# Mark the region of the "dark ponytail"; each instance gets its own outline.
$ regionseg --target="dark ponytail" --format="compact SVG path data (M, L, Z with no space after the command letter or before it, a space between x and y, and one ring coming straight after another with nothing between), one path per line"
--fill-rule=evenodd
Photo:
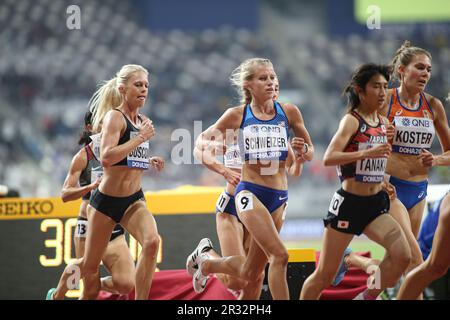
M87 131L87 126L90 125L92 126L92 113L89 111L88 110L85 114L84 119L84 129L80 136L78 143L80 145L86 145L90 143L91 142L90 135L92 135L92 132L88 130Z

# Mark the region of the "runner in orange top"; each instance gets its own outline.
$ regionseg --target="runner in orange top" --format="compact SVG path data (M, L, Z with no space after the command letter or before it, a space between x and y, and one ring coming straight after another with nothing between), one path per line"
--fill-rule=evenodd
M397 198L391 201L391 213L403 229L410 245L412 256L411 263L408 268L408 272L423 262L422 255L417 240L419 230L426 201L429 169L433 166L441 166L445 164L446 152L450 151L450 132L446 115L442 104L440 100L424 92L426 86L431 76L431 54L424 49L412 46L409 41L405 41L403 45L398 49L392 63L394 67L394 75L400 82L400 87L389 90L387 102L383 107L382 112L396 128L392 144L392 152L387 164L386 173L390 176L389 181L396 189ZM443 154L434 156L429 150L437 133ZM378 292L372 292L375 296Z

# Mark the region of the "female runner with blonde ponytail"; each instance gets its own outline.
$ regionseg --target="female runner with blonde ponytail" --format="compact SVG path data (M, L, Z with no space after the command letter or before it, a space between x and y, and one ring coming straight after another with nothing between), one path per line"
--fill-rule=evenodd
M83 296L87 299L96 299L100 286L98 271L99 264L115 224L120 223L139 243L143 247L137 263L135 283L136 293L136 299L148 299L153 276L156 266L156 262L159 246L159 237L155 220L147 208L141 186L141 178L143 173L151 165L158 170L162 170L164 166L164 160L158 157L149 157L149 139L154 136L155 130L151 120L139 113L139 109L144 106L148 93L148 71L140 65L124 65L114 78L108 81L97 90L90 102L90 107L93 112L93 130L96 131L101 126L100 158L104 171L101 183L91 196L89 210L88 232L86 242L85 253L81 268L85 286Z

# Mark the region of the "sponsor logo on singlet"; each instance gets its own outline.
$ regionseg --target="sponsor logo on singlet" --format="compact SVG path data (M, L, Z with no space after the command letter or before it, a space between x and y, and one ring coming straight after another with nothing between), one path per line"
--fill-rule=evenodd
M363 133L366 131L367 127L365 124L363 124L360 129L360 132Z

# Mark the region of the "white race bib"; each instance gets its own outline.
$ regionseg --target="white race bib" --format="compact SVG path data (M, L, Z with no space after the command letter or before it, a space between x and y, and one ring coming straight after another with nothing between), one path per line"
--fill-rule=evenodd
M355 180L357 181L369 183L378 183L383 181L387 162L387 158L366 158L368 159L357 160L356 165ZM359 150L365 150L381 145L379 144L363 143L359 143Z
M242 163L239 146L237 145L234 145L227 147L224 157L224 163L225 167L230 168L237 169L241 169L242 167Z
M339 209L342 204L344 200L344 197L339 194L336 192L335 192L331 201L330 204L328 211L333 214L337 216L338 216L339 212Z
M97 166L99 167L93 167L91 170L91 183L95 182L95 181L103 175L103 170L101 166Z
M86 238L87 234L87 231L88 221L84 220L77 220L77 223L74 236L80 238Z
M435 135L435 130L433 120L428 118L414 117L408 117L394 116L395 133L392 148L394 152L404 154L417 155L421 153L422 149L430 149Z
M145 169L145 170L149 169L149 164L150 160L149 153L149 142L148 140L143 142L127 156L127 163L128 167L133 168ZM137 136L140 133L135 131L131 131L130 134L130 140Z
M245 159L268 160L274 160L280 158L283 153L288 153L288 144L286 128L280 125L268 124L254 124L246 126L243 130L243 146L245 153Z
M92 148L94 156L99 160L100 160L100 149L101 137L101 133L97 133L99 134L91 135L90 137L92 141L93 146Z
M224 211L230 200L230 197L224 190L220 195L216 203L216 208L218 212L224 212Z
M238 194L236 198L236 204L238 208L241 213L246 211L253 210L253 195L252 193L243 191Z

